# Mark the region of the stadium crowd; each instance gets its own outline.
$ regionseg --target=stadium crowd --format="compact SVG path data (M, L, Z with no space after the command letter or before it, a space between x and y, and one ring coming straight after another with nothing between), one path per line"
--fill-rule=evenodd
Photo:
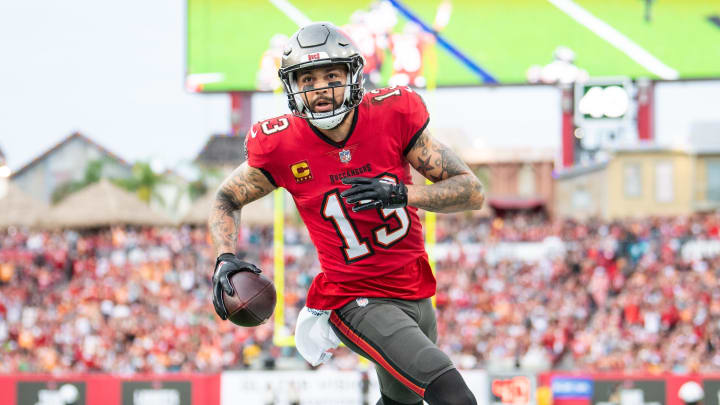
M578 368L589 371L699 372L720 369L720 214L698 216L602 222L549 221L539 216L518 216L505 219L439 216L436 253L439 344L461 368L523 369ZM90 231L29 231L11 228L0 232L0 372L83 372L102 371L118 373L200 371L272 365L284 358L298 358L293 348L273 346L273 321L256 328L239 328L215 316L210 299L210 274L215 257L205 228L114 228ZM302 225L288 225L286 231L285 329L279 334L290 334L312 278L320 270L313 247ZM272 274L272 227L242 228L240 248L268 274ZM341 348L326 368L356 368L358 358Z

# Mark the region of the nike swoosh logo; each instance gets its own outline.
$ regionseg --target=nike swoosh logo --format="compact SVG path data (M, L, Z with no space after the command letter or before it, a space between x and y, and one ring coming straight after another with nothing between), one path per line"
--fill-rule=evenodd
M255 138L257 134L253 126L251 129L251 137L254 138Z

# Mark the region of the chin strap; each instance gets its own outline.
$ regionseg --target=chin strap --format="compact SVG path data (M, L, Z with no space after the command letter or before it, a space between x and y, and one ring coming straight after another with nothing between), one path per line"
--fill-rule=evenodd
M349 111L344 112L333 116L323 118L309 119L309 122L316 127L322 129L329 130L334 128L338 126L342 121L348 112Z

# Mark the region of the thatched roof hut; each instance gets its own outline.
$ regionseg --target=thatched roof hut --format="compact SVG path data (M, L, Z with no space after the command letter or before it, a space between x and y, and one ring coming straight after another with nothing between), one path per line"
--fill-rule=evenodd
M115 185L103 178L100 182L88 186L70 195L55 206L51 208L49 213L41 222L41 226L56 228L85 228L115 225L143 225L156 226L173 225L172 221L163 214L155 211L142 201L134 194Z
M48 214L49 207L41 202L35 200L20 189L17 185L12 182L8 182L6 192L4 196L0 198L0 230L12 226L20 226L31 227L35 226L42 217Z

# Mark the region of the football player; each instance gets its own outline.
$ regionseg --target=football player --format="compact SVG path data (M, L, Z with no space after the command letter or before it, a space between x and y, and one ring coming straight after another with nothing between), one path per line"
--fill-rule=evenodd
M342 32L348 35L354 42L363 56L364 62L363 72L365 81L365 87L374 89L377 88L381 78L381 71L384 58L384 50L379 45L378 39L372 28L372 22L370 19L370 14L359 9L352 14L350 23L340 28Z
M281 186L291 193L317 250L322 270L311 283L306 302L307 307L330 311L330 325L340 340L352 350L374 362L381 386L381 404L421 404L423 399L431 404L476 404L475 398L448 356L436 346L437 333L436 318L430 299L437 287L424 246L418 208L436 212L452 212L481 209L484 198L481 182L454 152L433 138L427 129L429 114L420 96L408 87L394 87L374 90L366 94L363 88L363 58L350 39L331 23L313 23L302 28L291 37L284 51L279 74L285 88L291 113L254 124L246 136L247 160L220 185L208 223L218 258L213 278L215 310L222 319L227 317L221 293L234 294L227 277L237 271L260 271L253 265L235 257L241 207ZM409 165L435 183L431 185L412 185Z
M285 35L281 34L275 34L270 39L268 48L262 55L256 75L256 89L262 91L269 91L282 92L282 84L279 79L277 73L277 69L281 66L282 54L285 44L289 38Z

